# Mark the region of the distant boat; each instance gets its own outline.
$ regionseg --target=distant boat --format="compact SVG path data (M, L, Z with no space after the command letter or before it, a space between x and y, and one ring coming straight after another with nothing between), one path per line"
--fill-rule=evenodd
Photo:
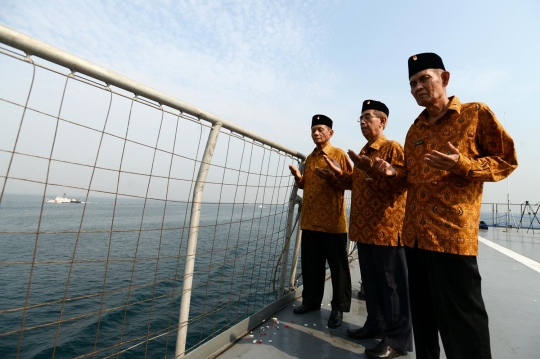
M66 198L66 194L64 192L63 196L57 196L54 200L52 199L46 199L46 202L49 203L80 203L82 202L76 199L70 199Z
M258 207L260 208L264 208L262 204Z

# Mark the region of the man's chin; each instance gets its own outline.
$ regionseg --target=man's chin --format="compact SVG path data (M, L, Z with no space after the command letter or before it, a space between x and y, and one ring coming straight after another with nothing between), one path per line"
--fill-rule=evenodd
M423 107L427 107L429 104L430 103L429 98L425 97L421 97L423 98L416 99L418 105Z

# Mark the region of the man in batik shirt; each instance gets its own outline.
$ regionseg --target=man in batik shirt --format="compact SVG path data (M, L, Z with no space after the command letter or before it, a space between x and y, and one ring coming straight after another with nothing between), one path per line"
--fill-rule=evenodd
M347 329L347 335L352 338L361 340L382 337L382 341L374 347L364 351L369 358L392 358L404 355L413 349L412 340L412 330L408 296L407 267L404 249L400 242L400 234L405 213L406 192L405 183L397 184L398 179L389 180L386 176L381 175L372 168L372 162L377 158L383 159L396 168L404 168L404 155L402 146L398 142L389 140L384 135L389 113L388 107L384 103L373 100L365 100L362 106L362 112L359 120L361 131L367 142L358 155L350 149L348 153L355 166L352 173L343 172L333 159L326 157L328 165L335 173L335 179L346 188L352 190L349 235L350 240L358 243L358 255L366 299L367 318L361 329Z
M488 106L482 103L461 103L456 96L447 97L446 88L451 77L439 56L432 53L424 53L409 57L408 61L410 90L418 105L426 108L409 128L405 144L405 175L407 179L408 191L402 238L405 245L409 274L409 290L416 354L416 358L440 358L439 333L441 338L447 358L491 358L488 318L481 292L481 280L477 263L480 208L484 182L492 182L504 179L517 168L517 160L513 140L498 121ZM402 170L393 167L384 160L374 162L374 167L383 174L392 177Z
M327 167L323 155L334 157L344 171L351 172L352 168L344 151L331 145L330 140L334 132L332 128L333 123L331 119L323 115L316 115L312 117L311 136L317 148L306 158L303 176L295 166L289 166L298 188L303 189L303 203L301 217L302 236L301 241L301 262L303 282L302 305L294 309L294 314L301 314L320 309L324 293L325 271L325 264L327 260L330 268L333 292L331 304L332 309L328 323L329 327L334 328L340 326L342 322L343 312L349 312L351 301L351 277L348 263L347 246L347 228L344 189L318 177L315 173Z

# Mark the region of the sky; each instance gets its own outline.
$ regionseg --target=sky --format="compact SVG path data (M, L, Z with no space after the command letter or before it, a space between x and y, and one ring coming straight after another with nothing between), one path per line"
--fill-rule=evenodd
M513 203L540 202L538 151L536 146L540 136L540 117L534 110L540 90L540 3L535 1L367 1L59 1L1 0L0 5L0 23L11 28L185 101L307 155L314 147L310 137L311 116L320 112L334 119L333 146L358 151L365 143L357 123L363 100L373 99L385 102L391 111L385 136L403 143L409 127L421 110L409 92L407 61L409 56L423 52L434 52L440 55L451 74L448 95L457 95L462 102L477 101L487 103L515 141L520 166L507 180L485 185L483 202L506 202L508 190Z

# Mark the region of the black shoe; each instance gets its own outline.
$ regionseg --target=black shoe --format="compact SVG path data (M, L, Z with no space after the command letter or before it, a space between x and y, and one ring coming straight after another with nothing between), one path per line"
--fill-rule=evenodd
M364 301L366 300L364 288L363 284L362 282L360 290L357 295L357 298L360 300L364 300Z
M336 328L340 326L342 323L343 312L335 310L332 310L330 315L328 323L328 327L332 328Z
M374 339L381 339L382 335L366 330L362 327L361 328L355 329L347 329L347 335L351 338L359 340Z
M371 349L366 349L365 352L368 358L376 358L374 359L383 358L388 358L388 359L397 357L407 355L407 351L402 351L396 350L386 345L385 345L381 342Z
M300 305L300 306L294 309L293 312L295 314L303 314L307 313L311 311L315 311L320 310L320 306L318 307L312 307L304 305Z

